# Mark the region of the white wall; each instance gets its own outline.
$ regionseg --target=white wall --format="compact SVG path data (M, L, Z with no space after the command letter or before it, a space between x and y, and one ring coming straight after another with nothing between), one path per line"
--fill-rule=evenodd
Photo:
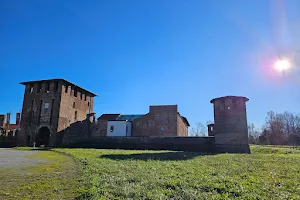
M131 136L131 122L125 121L108 121L107 126L107 136ZM113 131L111 133L111 127L113 127ZM127 134L126 131L126 126L128 127L127 130Z

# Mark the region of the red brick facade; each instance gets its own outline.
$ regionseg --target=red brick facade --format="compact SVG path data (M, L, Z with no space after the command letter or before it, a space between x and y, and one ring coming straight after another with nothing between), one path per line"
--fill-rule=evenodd
M178 136L188 136L188 125L184 123L183 118L178 114L178 105L166 105L162 106L150 106L150 110L149 113L137 119L132 122L132 136L157 136L161 137Z
M41 139L40 130L46 131L48 130L46 139L49 140L49 145L56 145L58 140L57 133L68 127L71 124L77 121L83 120L86 118L86 114L93 112L94 101L93 100L94 94L63 79L54 79L48 80L26 82L20 83L25 85L25 91L22 110L21 129L21 133L18 138L20 144L30 143L31 144L34 142L39 143Z

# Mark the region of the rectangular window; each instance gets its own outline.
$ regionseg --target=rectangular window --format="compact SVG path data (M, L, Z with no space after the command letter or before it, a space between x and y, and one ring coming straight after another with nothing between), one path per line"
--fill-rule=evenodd
M45 103L44 106L45 109L48 109L49 107L49 103Z
M69 86L65 85L65 93L68 93L68 87Z
M75 102L73 102L73 108L75 108Z
M82 92L80 95L80 99L82 100L83 96Z
M113 132L114 130L114 126L110 126L110 132Z
M75 111L74 121L75 120L76 122L77 118L77 111Z
M88 102L88 106L90 106L90 102Z
M84 95L84 99L86 102L87 98L87 95L85 93Z

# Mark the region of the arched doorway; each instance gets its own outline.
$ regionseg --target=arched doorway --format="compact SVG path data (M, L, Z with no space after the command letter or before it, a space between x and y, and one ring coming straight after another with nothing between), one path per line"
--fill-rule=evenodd
M36 140L36 145L38 146L42 145L47 146L49 145L50 135L50 131L47 127L43 127L39 129L38 133L37 142Z

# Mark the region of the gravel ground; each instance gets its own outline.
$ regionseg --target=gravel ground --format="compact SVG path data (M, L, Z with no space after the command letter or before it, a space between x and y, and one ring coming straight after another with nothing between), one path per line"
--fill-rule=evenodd
M28 158L28 156L39 153L39 151L24 151L18 150L4 149L0 149L0 169L10 168L21 167L26 167L33 166L39 163L48 161L46 159L32 158Z

